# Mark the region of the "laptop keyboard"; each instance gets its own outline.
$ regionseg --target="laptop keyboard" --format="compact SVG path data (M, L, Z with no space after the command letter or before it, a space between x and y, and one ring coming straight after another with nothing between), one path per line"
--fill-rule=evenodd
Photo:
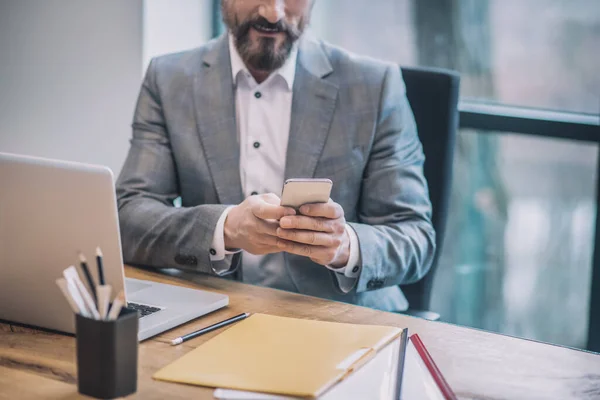
M140 318L141 318L154 313L163 310L160 308L156 307L138 303L128 302L127 304L128 308L135 309L133 310L138 310L140 314Z

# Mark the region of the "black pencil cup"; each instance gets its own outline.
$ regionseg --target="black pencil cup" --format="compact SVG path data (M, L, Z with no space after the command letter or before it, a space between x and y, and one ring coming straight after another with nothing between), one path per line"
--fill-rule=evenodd
M76 335L77 357L78 391L82 394L97 398L106 399L126 396L136 392L137 388L138 332L138 310L123 308L118 318L112 321L98 320L76 315Z

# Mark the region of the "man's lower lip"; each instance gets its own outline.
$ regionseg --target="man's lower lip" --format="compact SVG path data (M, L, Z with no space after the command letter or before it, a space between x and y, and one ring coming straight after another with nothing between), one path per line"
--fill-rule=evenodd
M258 29L254 27L252 27L253 30L258 33L265 35L273 36L279 34L284 32L277 31L275 32L270 32Z

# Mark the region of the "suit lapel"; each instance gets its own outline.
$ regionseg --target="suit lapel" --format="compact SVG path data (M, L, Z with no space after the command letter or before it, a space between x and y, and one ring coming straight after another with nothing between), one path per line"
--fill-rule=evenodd
M337 99L338 87L333 83L325 79L333 70L326 55L318 43L307 37L303 37L300 42L296 73L294 81L290 133L286 158L285 178L305 178L314 176L317 163L320 157L327 138Z
M235 98L227 36L223 35L216 41L211 49L204 55L202 64L196 74L194 81L194 102L197 126L204 151L219 199L222 204L239 204L243 199L240 177L239 160L239 146L237 136L237 127L235 113Z

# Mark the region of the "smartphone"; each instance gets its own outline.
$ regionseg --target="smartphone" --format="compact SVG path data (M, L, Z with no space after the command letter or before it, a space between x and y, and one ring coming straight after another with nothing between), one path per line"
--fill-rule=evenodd
M306 178L304 179L289 179L285 181L281 198L281 205L284 206L296 209L305 204L316 203L327 203L330 197L333 182L329 179L316 179Z

